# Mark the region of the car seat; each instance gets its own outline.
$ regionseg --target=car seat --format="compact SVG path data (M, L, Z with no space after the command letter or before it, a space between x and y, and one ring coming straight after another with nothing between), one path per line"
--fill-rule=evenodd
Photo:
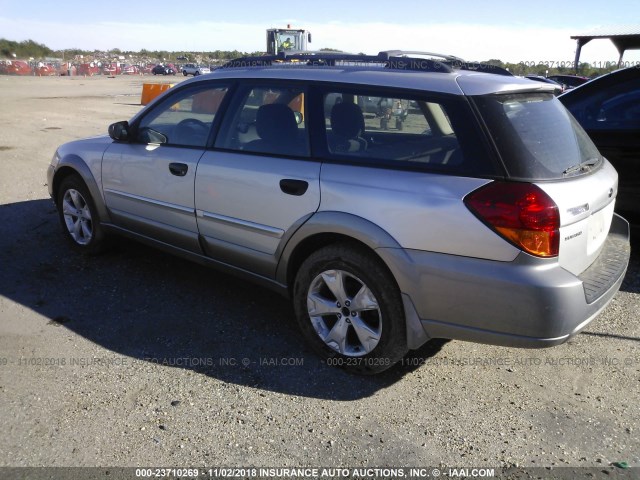
M360 136L364 133L365 127L364 116L359 106L354 103L346 102L341 102L334 105L330 113L331 135L329 141L330 150L337 153L358 152L366 150L368 145L366 140Z
M287 105L274 103L260 106L256 115L256 132L260 138L247 143L243 150L265 153L301 156L308 156L308 149L303 141L299 138L299 130L294 113Z

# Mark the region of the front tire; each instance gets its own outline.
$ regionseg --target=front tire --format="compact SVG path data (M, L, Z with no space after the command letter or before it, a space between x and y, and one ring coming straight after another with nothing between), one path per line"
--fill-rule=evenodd
M73 248L87 254L98 254L106 248L106 236L99 221L95 204L83 180L78 175L71 175L64 179L59 188L56 202L60 220L66 238L70 241Z
M312 347L329 365L341 367L353 373L366 374L375 374L387 369L401 359L407 352L405 318L399 290L393 278L380 259L363 249L349 244L334 244L316 251L303 262L296 277L294 287L294 306L299 326L306 340Z

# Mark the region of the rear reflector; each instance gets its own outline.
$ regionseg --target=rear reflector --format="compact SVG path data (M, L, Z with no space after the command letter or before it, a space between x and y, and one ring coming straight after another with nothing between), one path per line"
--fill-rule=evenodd
M534 184L508 182L492 182L471 193L465 197L464 202L471 212L492 229L523 251L539 257L553 257L558 255L559 249L559 234L560 220L558 208L554 201L542 190Z

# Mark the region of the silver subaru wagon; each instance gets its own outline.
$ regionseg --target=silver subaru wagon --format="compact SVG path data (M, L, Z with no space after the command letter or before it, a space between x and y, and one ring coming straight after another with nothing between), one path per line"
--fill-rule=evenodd
M48 184L65 233L74 249L91 254L103 251L111 234L121 234L265 285L291 298L302 336L324 358L357 373L376 373L390 367L409 351L436 337L520 347L546 347L563 343L593 320L618 291L629 261L629 224L614 212L618 183L617 173L554 95L552 86L510 76L508 72L466 65L457 58L391 50L373 56L311 53L237 59L212 73L188 80L167 91L129 120L110 125L109 135L66 143L57 149L48 171Z

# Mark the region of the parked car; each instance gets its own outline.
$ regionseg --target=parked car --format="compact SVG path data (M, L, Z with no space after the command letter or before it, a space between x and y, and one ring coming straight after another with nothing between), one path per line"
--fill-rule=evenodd
M330 364L361 373L376 373L389 367L433 337L520 347L545 347L563 343L586 327L611 300L622 282L629 260L629 224L614 212L618 174L553 94L553 86L504 75L455 70L439 62L394 51L370 56L333 53L244 58L172 88L129 120L113 123L105 136L70 142L58 147L47 172L49 191L57 207L64 234L73 248L92 255L104 249L109 235L121 234L254 281L291 298L302 337ZM358 98L373 106L383 99L414 103L403 122L403 129L381 129L379 118L362 113Z
M154 75L175 75L176 71L172 67L160 64L153 67L152 71L150 72Z
M155 66L154 64L150 63L148 64L143 65L145 66L141 66L141 73L145 74L152 74L152 71Z
M567 90L575 88L591 80L587 77L572 75L562 75L558 74L547 77L563 86L563 90Z
M525 78L535 81L550 84L554 86L554 94L557 95L561 94L564 90L563 86L557 82L549 78L539 75L525 75Z
M187 64L183 65L182 70L183 75L186 76L190 75L197 76L202 74L206 74L212 72L208 66L201 66L196 64L192 64Z
M122 70L122 74L127 75L136 75L140 74L140 69L138 65L125 65Z
M37 76L54 76L59 75L59 71L55 64L49 63L38 62L35 68Z
M110 63L106 64L103 65L102 70L104 75L118 75L122 73L122 69L121 65L115 62L114 63Z
M77 66L77 74L82 75L91 76L101 74L100 67L96 62L91 62L89 63L84 63Z
M33 67L26 61L20 60L5 60L2 70L4 74L24 76L33 75L34 71Z
M634 67L616 71L593 80L560 96L559 100L564 104L587 132L603 156L614 165L619 174L619 192L616 207L619 212L623 212L635 221L640 221L640 69Z

